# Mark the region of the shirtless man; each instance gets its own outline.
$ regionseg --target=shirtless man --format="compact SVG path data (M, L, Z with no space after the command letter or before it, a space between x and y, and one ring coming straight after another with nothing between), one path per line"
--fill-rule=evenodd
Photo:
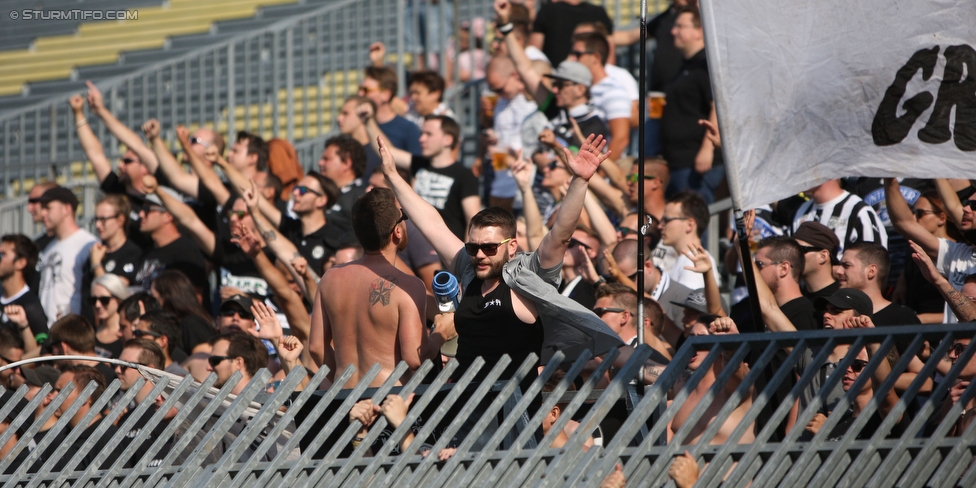
M426 298L425 286L419 278L405 274L393 266L397 251L406 247L406 214L397 206L392 190L376 188L357 200L352 210L353 229L364 250L363 259L330 268L322 278L313 305L309 350L315 363L330 368L328 379L333 382L336 373L351 365L357 369L346 387L353 388L374 364L380 364L382 369L369 386L377 387L383 384L401 360L406 361L409 371L403 381L418 368L426 357L422 349L428 342L428 334L424 322Z
M714 361L705 375L686 399L673 418L669 430L669 443L673 436L679 432L699 402L705 398L728 363L731 352L723 352L721 357ZM681 442L685 444L695 444L744 379L748 372L748 366L743 362L726 384L713 398L709 407L688 435ZM751 406L756 393L754 388L750 388L750 392L726 419L716 435L709 440L709 444L724 444L730 440L740 443L752 443L755 439L755 432L748 428L739 439L730 439L731 435ZM696 336L739 333L735 324L730 317L717 317L713 315L703 315L692 327L691 333ZM708 354L708 351L698 351L691 358L688 368L691 372L696 372ZM678 380L672 388L673 393L679 391L690 375Z

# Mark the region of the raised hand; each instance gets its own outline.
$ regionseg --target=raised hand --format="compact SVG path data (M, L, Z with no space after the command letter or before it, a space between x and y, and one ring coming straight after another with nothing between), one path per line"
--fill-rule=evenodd
M607 142L602 135L595 136L591 134L582 145L579 151L574 157L567 147L563 149L569 159L568 160L569 167L572 173L582 178L587 181L594 175L599 167L610 155L610 151L603 152L606 147Z
M970 381L961 380L951 387L949 394L950 399L953 403L957 403L961 399L963 394L965 390L969 385Z
M257 255L262 249L261 243L257 236L249 230L246 226L240 225L236 235L231 238L231 242L237 245L242 251L246 255L251 258Z
M388 395L379 407L374 407L375 410L386 418L391 427L397 428L401 425L407 414L409 408L415 396L412 392L406 399L396 394Z
M95 242L90 249L90 258L92 265L101 264L104 258L107 253L107 248L104 244L100 242Z
M258 194L255 182L251 180L249 187L241 187L241 196L245 203L252 213L259 211L258 206Z
M178 125L175 132L178 140L185 151L190 150L191 145L189 140L190 136L190 130L184 126Z
M385 61L386 53L386 48L384 43L380 42L373 42L369 47L369 57L372 64L374 66L380 67L384 65Z
M738 334L739 332L735 323L730 317L719 317L710 324L709 325L709 332L716 335L725 334Z
M494 0L494 9L496 13L498 20L498 25L503 25L508 23L511 15L511 5L509 0Z
M280 322L274 312L266 305L259 301L253 301L251 311L255 318L255 322L260 324L260 331L250 329L246 332L258 338L270 340L276 344L278 343L283 335L283 331Z
M531 191L534 176L531 165L528 161L524 160L521 148L517 153L515 161L511 163L510 169L513 177L516 181L519 187L524 191Z
M557 145L557 141L554 132L550 129L545 129L539 133L538 139L540 143L549 147L553 148Z
M69 99L69 105L75 114L79 114L83 113L83 109L85 101L81 95L72 95Z
M360 120L364 123L368 121L374 117L373 106L369 103L361 103L356 109L356 113Z
M142 129L145 136L150 141L155 139L160 136L160 125L157 119L149 119L142 125Z
M295 257L290 263L297 273L302 276L306 276L308 269L308 264L307 259L302 256Z
M89 106L92 111L97 114L104 113L105 109L102 92L90 81L85 81L88 88L87 98Z
M584 261L577 266L577 272L582 275L584 279L591 283L594 283L599 280L600 276L586 251L585 247L581 245L578 246L578 251Z
M707 252L700 245L690 244L683 254L693 262L693 265L684 267L684 269L703 274L703 275L713 269L711 260Z
M377 138L379 151L382 161L383 172L388 176L397 172L397 169L393 155L383 142L382 138Z
M150 175L144 175L142 179L143 185L147 194L151 194L156 192L158 188L158 181L154 176Z
M21 305L7 305L3 310L9 321L20 327L28 326L28 321L25 310Z
M851 317L846 320L843 325L845 329L868 328L875 328L872 319L868 316L857 316L855 317Z
M610 473L603 481L600 486L600 488L624 488L626 483L626 479L623 473L623 464L617 463L613 472Z
M919 268L922 274L926 280L934 284L946 279L940 272L927 253L916 243L910 240L909 244L913 251L911 256L913 260Z
M712 143L715 148L721 148L721 137L719 132L718 127L709 120L705 119L699 119L698 124L706 128L706 138Z
M285 336L277 347L279 358L283 361L289 363L297 363L300 355L303 350L303 346L300 340L294 336Z
M827 418L823 413L817 412L813 417L804 429L816 435L822 427L825 422L826 422Z

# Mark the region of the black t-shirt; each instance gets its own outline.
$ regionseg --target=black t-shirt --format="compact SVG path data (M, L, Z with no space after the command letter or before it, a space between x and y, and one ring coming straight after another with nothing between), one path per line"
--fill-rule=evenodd
M142 433L158 410L157 405L151 405L135 423L121 442L121 448L135 450L126 464L126 468L132 468L139 464L139 460L145 455L156 440L161 436L168 425L167 419L152 426L152 433L142 444L132 447L131 443ZM149 459L142 463L150 467L158 465L172 449L174 440L171 436L165 444ZM121 428L128 419L133 415L135 408L131 408L118 419L117 425Z
M3 307L7 305L20 305L24 308L30 328L35 337L48 332L47 319L40 301L33 289L28 289L27 291L16 298L8 302L4 301L0 301L0 324L16 329L17 326L11 322L3 311Z
M118 358L122 352L123 346L122 340L117 340L110 343L103 343L96 338L95 345L95 353L101 357L112 358Z
M904 270L904 274L906 287L905 298L905 305L914 310L916 314L931 313L943 313L945 309L945 300L939 291L937 287L927 280L916 265L912 262L907 264Z
M684 60L683 56L679 50L675 47L674 38L671 32L677 17L677 8L673 5L657 16L648 23L647 30L656 40L656 45L653 56L649 91L663 91L666 86L677 74L680 70Z
M341 193L335 205L330 208L327 213L327 221L335 226L336 230L342 235L334 236L343 240L345 236L351 236L355 240L352 227L352 208L358 198L365 194L367 185L359 178L352 183L343 188L344 192Z
M116 251L107 253L101 262L106 273L110 273L126 279L130 285L136 285L136 276L139 270L143 250L129 239ZM94 279L94 274L91 269L91 263L89 258L84 267L83 274L82 299L82 307L81 314L94 324L94 313L90 301L91 289L90 285Z
M585 2L575 5L562 2L545 2L542 6L537 15L532 28L533 33L541 33L545 35L542 51L548 58L553 66L557 66L567 58L572 48L572 35L578 24L585 22L599 22L605 25L609 33L613 33L613 23L606 11L603 7L590 4Z
M879 327L884 326L911 325L920 324L918 317L912 309L904 306L893 303L883 309L873 314L872 319L874 324Z
M344 233L328 220L325 225L307 235L303 234L301 221L283 215L278 227L282 235L291 241L298 249L299 254L307 260L309 269L321 275L323 265L333 255L340 246L340 237Z
M436 208L447 225L459 239L463 239L467 224L462 203L463 199L472 196L478 196L478 180L470 170L458 162L443 168L432 168L430 159L414 155L411 162L411 171L415 177L414 189L422 198Z
M582 115L572 117L579 127L581 134L587 134L602 135L605 139L609 139L610 135L609 127L606 122L595 109L587 105L588 110ZM553 126L553 130L558 140L565 146L574 146L578 148L582 145L583 141L579 140L569 119L569 112L564 109L559 109L557 116L549 121Z
M699 119L709 119L713 100L706 57L704 49L684 62L678 74L665 88L666 99L661 124L662 155L671 169L683 169L693 167L697 155L701 147L705 132L705 128L697 123ZM721 164L720 150L716 150L716 157L713 163L714 167Z
M173 242L162 247L155 247L145 252L134 284L141 286L146 290L150 289L151 282L162 270L173 269L183 272L195 286L201 288L205 297L209 297L209 283L207 279L207 261L199 247L188 236L181 236Z
M783 304L780 308L797 330L817 330L822 329L822 313L816 311L811 301L805 297L801 296Z

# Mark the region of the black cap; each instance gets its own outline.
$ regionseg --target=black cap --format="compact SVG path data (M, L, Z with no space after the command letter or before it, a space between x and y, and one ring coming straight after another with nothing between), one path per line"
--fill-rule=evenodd
M45 384L55 385L61 373L56 368L49 366L38 366L34 368L21 367L21 371L22 375L29 386L41 387Z
M79 204L79 200L72 191L64 187L56 186L45 191L38 200L40 204L46 204L53 201L58 201L69 205L76 210Z
M843 310L849 310L853 309L861 315L870 316L873 314L873 302L866 294L859 290L851 288L841 288L829 297L823 297L817 298L814 304L817 310L824 310L828 304Z
M251 308L253 304L253 300L249 296L240 294L235 294L222 302L220 308L222 310L230 304L237 304L243 308L246 312L250 313Z

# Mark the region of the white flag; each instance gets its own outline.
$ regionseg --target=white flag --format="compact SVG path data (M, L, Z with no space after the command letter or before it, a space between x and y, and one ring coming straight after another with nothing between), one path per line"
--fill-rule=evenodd
M752 208L784 198L834 178L845 176L871 176L976 178L976 0L701 0L708 61L723 141L730 189L740 209Z

